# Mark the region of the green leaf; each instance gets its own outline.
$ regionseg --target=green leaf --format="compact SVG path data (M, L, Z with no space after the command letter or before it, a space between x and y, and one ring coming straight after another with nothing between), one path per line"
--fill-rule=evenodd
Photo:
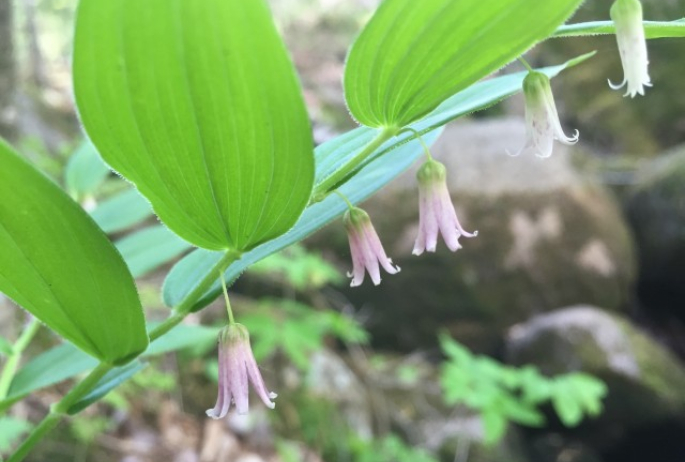
M450 357L450 361L456 364L463 365L473 362L474 360L473 356L468 349L453 339L447 333L440 333L438 337L440 345L444 353Z
M66 166L65 173L65 185L67 190L71 196L78 200L85 196L94 192L103 182L110 172L110 170L100 157L97 151L90 141L84 140L76 151L70 158Z
M606 396L608 389L605 383L598 379L590 375L583 373L573 373L564 377L568 387L573 390L573 395L586 413L591 416L596 416L600 414L603 408L602 399Z
M560 26L553 35L555 37L568 37L607 34L615 34L615 27L613 21L594 21ZM643 21L646 39L651 39L675 37L685 37L685 18L669 22L661 21Z
M541 403L550 399L553 391L553 385L549 379L541 375L535 366L526 366L520 370L519 375L522 395L522 399L530 403L535 404Z
M104 361L115 363L124 362L146 349L148 342L142 309L133 280L121 256L89 216L59 188L12 151L9 146L0 141L0 249L0 290L55 331L88 353Z
M562 377L554 380L554 385L552 393L552 403L556 413L563 424L567 427L573 427L579 424L583 417L583 410L580 403L577 399L574 393L573 386Z
M64 343L45 352L33 358L17 372L12 382L6 401L11 401L35 391L60 382L95 367L98 363L95 359L68 343ZM5 400L0 404L0 408L5 408Z
M507 426L507 420L499 410L495 409L486 409L481 413L484 435L484 443L487 445L492 445L500 441L505 434Z
M189 325L181 324L173 329L170 333L159 338L152 342L143 357L153 356L174 351L197 347L199 345L216 343L220 328L216 327L208 327L197 325ZM151 324L150 328L154 328L155 324Z
M6 400L0 402L0 412L24 396L43 388L53 385L84 372L97 366L97 361L69 343L64 343L38 355L32 359L18 371L13 380ZM181 324L173 329L169 334L161 337L151 343L142 357L149 357L169 352L197 347L199 345L215 343L219 329L201 326L195 326ZM148 327L153 328L154 323Z
M31 424L25 420L13 417L6 416L4 417L0 417L0 453L4 453L9 451L17 440L31 429Z
M288 233L245 254L227 269L225 276L227 282L231 282L252 264L302 239L342 215L347 208L346 204L336 195L331 195L323 201L308 207L298 222ZM366 170L361 173L352 181L342 186L339 190L355 203L361 202L410 166L413 161L421 155L423 151L418 142L412 142L380 158ZM163 297L167 306L173 306L180 302L211 269L222 256L222 252L211 252L200 249L190 254L174 266L164 282ZM221 291L218 281L195 305L195 310L203 307L215 299ZM427 142L434 142L435 136L425 137ZM369 133L361 133L362 137Z
M279 275L285 279L288 284L299 290L307 290L316 289L328 284L342 282L343 278L339 271L332 264L327 262L322 256L315 252L309 251L300 245L295 244L280 252L274 254L250 267L251 274Z
M521 402L515 397L503 395L507 398L502 400L501 407L508 419L523 425L534 427L540 427L544 425L545 421L544 415L532 405Z
M403 127L425 116L448 98L502 67L548 36L573 13L583 0L502 0L495 2L476 0L384 0L352 46L346 64L344 79L345 97L351 113L362 124L372 127Z
M359 173L347 184L339 188L354 203L361 202L391 181L423 154L423 149L409 134L403 134L384 144ZM458 117L486 108L520 91L526 71L480 82L452 97L427 117L413 126L429 142L434 139L426 135ZM230 266L225 275L227 281L233 281L252 264L304 238L343 214L346 209L345 205L333 196L319 203L308 207L296 225L285 235L244 254L241 259ZM210 252L200 249L191 253L174 266L164 282L163 297L166 306L175 306L183 300L207 274L222 256L222 252ZM320 183L353 157L374 137L376 130L360 127L316 147L316 183ZM594 54L589 53L557 66L539 69L551 78L568 67L575 66ZM217 282L195 305L195 309L200 309L213 301L220 293L220 287Z
M11 354L13 350L13 346L12 345L8 340L1 336L0 337L0 356L6 356Z
M113 369L100 379L92 390L72 405L66 412L71 415L76 414L105 396L112 390L146 367L145 363L136 360L129 363L124 366Z
M127 264L132 275L137 278L146 274L176 258L189 249L191 245L177 236L162 225L155 225L133 233L114 243Z
M89 136L109 165L129 180L150 200L157 215L169 228L196 246L216 250L230 248L245 250L279 236L292 227L309 200L313 178L312 138L309 120L294 70L264 0L145 0L81 0L77 14L74 59L74 89L81 119Z
M90 213L95 222L107 233L113 233L125 230L140 223L150 217L153 213L149 202L134 189L128 189L111 197L98 204L96 208Z

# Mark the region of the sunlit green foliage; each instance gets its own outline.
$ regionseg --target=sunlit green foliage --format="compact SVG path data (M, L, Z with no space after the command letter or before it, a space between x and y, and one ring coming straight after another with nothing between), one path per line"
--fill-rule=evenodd
M578 425L585 416L592 417L599 415L602 409L602 399L607 393L607 387L598 379L583 373L572 373L550 378L543 376L534 365L518 368L504 365L488 357L473 355L470 351L447 336L441 334L440 342L448 360L443 364L441 372L441 383L446 403L452 405L463 404L481 414L486 443L495 443L503 437L509 422L540 428L545 422L545 415L539 410L540 406L551 401L560 420L569 427Z
M240 316L241 321L251 333L253 350L258 362L276 351L281 351L294 365L305 371L309 366L309 356L314 352L323 348L326 338L336 338L346 342L365 343L369 335L350 317L332 310L319 310L291 300L268 300L262 300L255 308Z
M329 284L337 284L344 280L342 274L330 263L325 260L316 252L307 251L302 245L295 244L280 252L272 255L250 267L250 272L258 274L274 274L281 277L290 285L298 290L317 289Z

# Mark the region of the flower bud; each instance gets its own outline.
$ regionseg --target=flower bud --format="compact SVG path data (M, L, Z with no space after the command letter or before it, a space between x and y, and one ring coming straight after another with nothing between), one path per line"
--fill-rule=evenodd
M636 94L644 95L644 86L651 86L651 81L648 71L648 58L646 41L644 32L642 6L639 0L616 0L610 10L610 15L615 24L617 41L624 74L624 79L620 85L615 85L608 81L612 89L619 89L627 84L627 90L624 96L635 97Z
M543 73L532 71L524 78L523 89L525 100L526 138L524 146L514 155L518 155L524 152L533 152L539 157L546 158L552 154L553 144L555 139L564 144L571 145L577 143L579 136L578 130L573 137L566 136L561 125L552 92L549 78Z

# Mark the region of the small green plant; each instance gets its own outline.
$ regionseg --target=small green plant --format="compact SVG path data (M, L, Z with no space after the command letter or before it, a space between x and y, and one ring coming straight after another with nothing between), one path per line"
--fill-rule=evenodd
M569 427L577 426L585 416L598 416L602 409L602 399L607 393L606 385L598 379L587 374L577 372L551 377L544 377L535 366L526 366L519 368L503 365L489 357L473 355L470 351L446 335L440 335L440 343L448 359L443 365L440 378L445 402L450 405L462 404L478 412L482 418L485 442L489 444L496 443L504 436L508 423L512 422L527 426L538 427L545 423L545 417L539 409L541 405L551 402L556 413L563 424Z
M79 375L72 389L52 405L8 461L21 462L60 421L99 400L145 367L142 358L179 348L179 327L186 317L210 304L222 292L218 280L232 282L253 264L303 239L371 196L418 160L448 122L488 107L524 89L528 134L525 152L548 157L555 138L572 144L577 139L564 137L547 79L592 57L592 52L552 67L533 69L521 55L550 37L617 34L629 95L641 94L648 84L646 38L685 37L685 22L643 22L638 0L617 0L610 22L564 24L584 0L459 0L384 0L350 47L344 68L345 103L359 127L314 147L312 129L299 78L265 0L143 1L136 2L81 0L74 20L73 88L80 121L103 162L136 187L99 203L91 193L108 173L96 161L72 163L67 188L80 204L0 139L0 291L35 316L34 329L44 325L67 341L18 370L17 366L35 331L26 329L9 350L0 375L0 406L3 410L41 388ZM450 404L464 403L482 413L489 441L497 440L509 421L539 426L544 418L536 407L550 400L563 422L570 426L599 411L606 387L587 375L571 374L548 380L534 369L510 369L486 358L476 357L443 338L443 346L450 359L443 371L443 384ZM254 331L256 354L280 350L298 367L305 370L309 353L321 347L327 336L361 343L367 336L357 324L334 312L314 310L293 301L270 301L241 320ZM438 171L419 187L420 230L412 253L434 252L439 232L452 252L459 248L459 236L470 237L458 224L443 172ZM380 282L379 264L392 274L399 271L386 254L369 219L349 232L355 286L367 271L376 285ZM196 247L167 274L161 294L169 313L165 320L150 326L134 279ZM317 287L336 278L318 260L291 265L286 258L271 261L297 287ZM375 460L421 460L392 437L372 446ZM26 138L22 151L40 153L48 161L41 168L55 178L64 163L45 155L44 144ZM144 224L153 211L161 223L139 229L112 243L106 235ZM519 59L528 70L488 78L493 72ZM544 80L544 91L525 91L527 75ZM111 216L115 203L128 212ZM242 380L232 384L242 393L247 393Z
M333 337L345 342L356 343L366 343L368 334L353 318L329 309L320 310L292 300L274 299L264 299L253 309L241 316L241 321L253 335L253 349L256 359L261 360L280 350L300 370L308 370L310 354L323 348L326 338Z
M275 275L280 277L290 286L300 291L315 290L329 284L339 284L344 279L338 270L332 265L321 257L319 253L308 250L300 244L295 244L280 252L270 256L252 266L249 272L261 275Z
M353 446L354 458L354 462L437 462L437 460L426 451L422 449L412 447L405 442L398 436L394 434L390 434L385 437L368 441L358 441Z

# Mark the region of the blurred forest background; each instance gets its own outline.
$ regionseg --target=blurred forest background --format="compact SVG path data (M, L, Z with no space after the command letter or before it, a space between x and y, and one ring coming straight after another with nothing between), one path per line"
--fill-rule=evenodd
M210 422L203 412L214 405L216 389L215 333L226 315L220 302L189 318L189 324L210 326L196 332L182 350L157 357L133 379L50 435L28 460L39 461L209 462L213 461L488 462L681 462L685 460L685 221L685 65L683 40L665 39L649 41L652 87L644 98L628 99L608 88L607 79L618 82L623 76L614 36L550 40L533 49L526 58L535 66L553 65L595 49L597 56L553 80L557 104L567 133L579 128L582 141L571 149L557 144L552 159L511 158L504 153L523 144L523 99L519 96L449 125L433 151L449 170L450 189L464 228L481 232L454 255L443 248L436 254L419 258L409 255L418 222L417 197L411 171L365 204L390 255L403 271L380 284L350 290L343 273L351 266L344 228L337 223L247 272L233 288L238 319L249 327L267 382L279 395L275 412L268 412L253 400L250 416ZM170 266L190 247L158 226L147 205L120 179L97 163L93 148L83 142L71 94L70 58L76 0L0 0L0 134L85 206L112 237L134 272L150 318L163 318L167 311L159 299L159 288ZM318 143L355 127L344 106L341 82L346 50L377 4L377 0L271 0L272 9L299 71ZM31 395L0 418L0 454L69 388L64 382ZM644 0L645 19L672 20L684 16L685 0ZM7 300L0 300L0 336L12 341L21 330L26 316ZM600 413L585 381L564 380L572 372L583 372L603 380L608 390ZM588 0L571 22L608 19L609 0ZM26 361L59 343L44 329L28 349ZM500 72L522 71L517 63Z

